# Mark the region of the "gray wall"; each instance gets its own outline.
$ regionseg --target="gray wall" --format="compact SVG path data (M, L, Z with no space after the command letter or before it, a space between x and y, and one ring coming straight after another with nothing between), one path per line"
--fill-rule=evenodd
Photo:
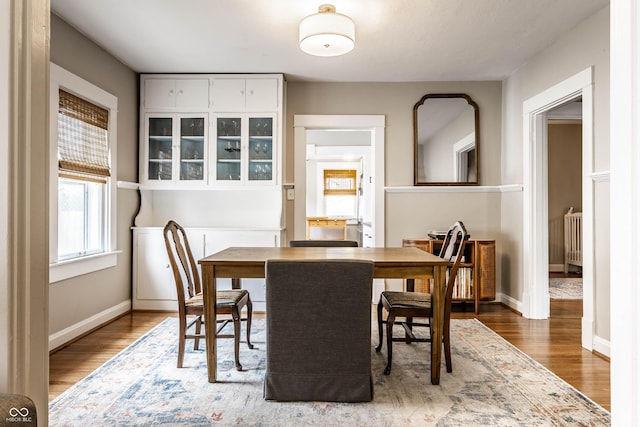
M118 97L117 180L122 181L137 182L138 135L137 76L132 70L78 32L56 16L51 15L51 61L108 92ZM138 205L138 196L136 191L117 189L117 249L122 250L115 267L51 284L49 297L50 309L49 333L51 334L72 326L131 298L131 228Z
M480 164L482 185L500 185L501 145L501 82L489 81L485 82L427 82L405 83L331 83L289 82L287 87L286 112L285 183L294 181L294 150L293 117L297 114L365 114L386 115L385 138L385 169L384 184L388 187L413 185L413 108L423 95L430 93L466 93L479 105L480 117ZM500 193L475 193L386 193L385 214L385 240L388 247L401 246L403 238L426 237L427 231L434 229L447 229L453 221L460 219L465 223L473 237L495 238L500 252ZM286 204L286 226L289 231L294 229L293 203L304 203L304 199Z
M594 71L594 172L609 172L609 7L606 7L571 30L551 46L541 52L504 81L503 100L502 184L523 184L523 102L562 81L592 66ZM609 180L594 183L595 258L595 302L596 336L609 341ZM517 300L522 301L524 276L522 263L523 207L522 193L503 193L501 207L503 247L502 272L502 291Z

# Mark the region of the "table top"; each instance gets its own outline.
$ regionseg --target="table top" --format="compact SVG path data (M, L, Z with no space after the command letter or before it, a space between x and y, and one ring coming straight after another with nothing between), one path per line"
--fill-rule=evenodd
M208 256L198 261L201 264L213 263L217 264L226 263L263 263L267 260L275 259L282 260L319 259L337 259L368 260L380 265L387 263L407 265L415 264L420 265L441 265L448 264L446 260L434 255L413 247L393 248L332 247L231 247Z

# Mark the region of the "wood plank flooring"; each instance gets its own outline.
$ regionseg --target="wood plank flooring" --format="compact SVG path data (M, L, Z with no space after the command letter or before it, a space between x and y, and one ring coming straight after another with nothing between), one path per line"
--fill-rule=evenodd
M526 319L501 304L482 304L481 314L476 316L468 306L466 312L454 311L453 318L477 318L490 328L534 359L585 394L606 409L610 410L609 362L586 350L581 347L581 315L575 312L576 307L565 307L556 309L563 315L545 320L534 320ZM61 349L50 354L50 372L49 401L83 378L166 318L177 314L162 312L133 312L118 319ZM552 313L556 302L552 300Z

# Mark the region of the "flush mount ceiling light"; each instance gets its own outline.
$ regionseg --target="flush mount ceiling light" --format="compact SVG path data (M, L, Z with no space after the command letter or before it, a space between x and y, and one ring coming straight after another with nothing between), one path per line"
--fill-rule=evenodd
M348 16L336 13L335 5L327 4L323 4L318 7L318 13L308 16L301 21L299 28L299 40L300 48L305 52L311 55L320 56L336 56L346 54L354 48L355 44L355 26L352 20Z

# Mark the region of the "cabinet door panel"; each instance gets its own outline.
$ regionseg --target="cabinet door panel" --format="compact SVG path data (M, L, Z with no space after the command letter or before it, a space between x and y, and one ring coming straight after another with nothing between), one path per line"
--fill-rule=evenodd
M145 95L144 104L145 108L172 108L175 104L175 79L145 79Z
M212 102L214 111L234 112L239 111L244 111L245 107L245 79L214 79L212 90Z
M179 178L180 181L198 181L202 182L205 180L206 160L206 126L207 118L200 116L185 116L180 118L179 157L179 163L180 167Z
M248 151L248 164L247 181L273 182L275 174L273 169L274 165L275 151L273 135L274 117L249 117L248 122L249 126Z
M146 144L147 166L147 172L145 176L145 180L150 181L155 181L166 180L170 181L174 178L172 166L173 166L173 149L174 119L170 116L156 116L147 118L147 130L146 134L147 138Z
M199 109L206 110L209 106L209 79L185 79L183 80L176 80L176 88L175 107L178 108Z
M137 245L135 253L136 259L136 299L141 300L177 300L177 296L173 274L169 261L161 231L154 233L139 233L137 236Z
M278 101L278 81L275 79L248 79L246 82L246 109L249 111L274 111L277 109Z

